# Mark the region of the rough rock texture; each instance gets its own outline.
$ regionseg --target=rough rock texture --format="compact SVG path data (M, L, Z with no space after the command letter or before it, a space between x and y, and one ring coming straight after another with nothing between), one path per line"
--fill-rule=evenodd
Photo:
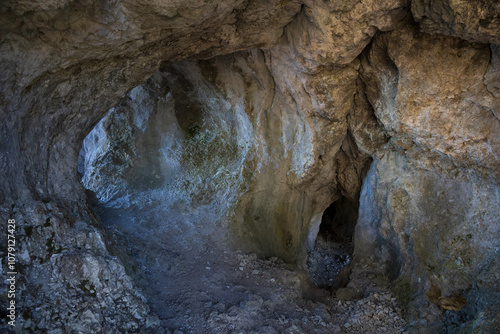
M356 202L368 157L360 153L347 135L347 126L346 116L353 106L359 62L354 60L376 31L373 25L386 29L404 15L403 6L405 2L395 1L373 8L374 12L367 12L366 4L354 4L345 8L329 5L317 12L306 9L302 11L298 23L287 28L286 39L293 41L272 49L262 54L258 51L203 63L200 70L177 68L177 72L191 72L191 77L177 84L196 87L201 81L208 81L215 86L211 94L196 97L197 104L209 106L208 97L219 96L219 100L249 119L252 128L236 131L252 143L253 156L240 164L252 175L252 179L234 211L235 220L232 228L239 237L240 246L264 256L278 255L289 261L305 261L305 243L313 217L317 226L318 218L329 203L344 196ZM326 16L333 15L341 16L345 11L350 19L344 18L333 24ZM338 36L344 40L361 39L356 45L338 42ZM316 30L314 21L328 21L320 31ZM322 44L321 50L309 44L312 39ZM303 40L299 37L307 30L312 38ZM317 66L328 67L318 72ZM389 10L389 15L381 15ZM253 176L257 170L259 176Z
M26 4L2 4L2 11L2 79L2 101L5 106L5 115L9 115L8 111L15 110L18 117L4 121L5 130L16 131L23 128L42 143L39 148L23 143L23 138L18 145L16 139L6 135L13 144L4 144L11 157L7 166L14 171L21 168L14 166L17 145L27 157L42 155L49 165L37 164L33 166L30 158L24 163L27 175L11 172L18 177L17 184L33 184L33 191L38 197L57 196L61 198L74 197L77 185L74 173L74 155L78 153L81 142L85 136L103 115L106 110L124 96L126 92L154 73L160 61L167 60L171 62L194 55L209 57L219 53L227 53L254 46L267 46L273 43L281 36L284 27L301 7L293 2L267 4L264 8L256 3L245 1L228 4L201 4L195 1L190 4L177 4L171 7L160 2L148 1L139 4L124 2L105 3L89 1L70 2L58 11L29 12L24 16L15 15L32 9ZM57 126L75 134L71 139L58 135ZM8 195L12 192L19 193L23 187L6 187ZM259 27L259 32L252 35L250 26ZM71 179L65 186L59 185L61 179ZM47 116L44 111L49 104L52 111ZM47 95L45 99L38 99L42 92Z
M344 196L357 203L363 174L367 169L368 156L361 154L348 136L345 116L352 104L357 72L350 68L336 72L337 76L329 79L338 104L339 118L322 117L311 111L312 98L303 89L296 92L295 100L282 93L290 88L285 80L271 73L285 73L292 76L290 69L279 67L280 71L271 65L278 63L270 52L253 50L203 61L179 63L172 67L166 67L146 83L133 89L121 105L112 109L107 117L101 121L84 142L81 159L84 185L95 193L100 201L110 207L144 206L147 198L154 198L162 203L162 207L169 207L169 222L173 224L175 212L187 214L203 207L207 223L224 219L229 212L230 228L239 246L264 257L277 255L290 262L305 262L305 244L311 220L322 213L329 203ZM296 103L304 104L307 108L296 110Z
M308 72L327 71L324 67L347 65L353 61L369 42L372 36L379 30L383 31L392 29L397 22L405 16L406 12L407 0L391 0L382 2L368 1L357 1L327 2L305 1L303 10L299 13L297 17L286 29L286 36L291 52L287 52L295 61L297 67Z
M362 77L367 87L366 93L375 113L392 145L415 164L421 164L422 168L435 170L440 173L452 173L458 169L468 169L497 182L500 178L498 150L500 146L500 139L497 135L500 129L496 112L498 100L485 86L483 79L489 68L491 58L488 45L473 45L458 39L423 35L415 29L407 26L392 33L382 35L376 39L363 58L362 69Z
M435 33L459 37L474 42L500 44L500 5L499 1L477 0L460 1L452 0L441 0L437 1L429 0L415 0L411 2L411 11L416 21L420 23L422 30L429 33Z
M150 311L141 292L137 291L131 279L125 274L125 270L120 260L110 255L105 237L97 226L75 218L79 217L77 211L71 215L73 208L68 207L65 215L56 205L49 205L30 208L14 208L9 216L17 222L16 238L17 274L16 287L17 313L18 317L15 328L17 332L52 330L74 331L84 332L109 331L132 332L142 328L150 327ZM7 303L6 294L3 289L2 302ZM87 221L93 222L94 218L87 216ZM3 268L7 269L5 261Z
M407 311L407 316L414 328L428 327L429 332L441 331L443 324L438 309L457 311L461 319L451 323L445 323L449 329L456 330L462 323L472 319L491 308L498 308L499 294L498 225L500 193L497 185L481 180L467 172L458 172L452 177L443 177L419 168L397 153L393 152L374 162L363 187L360 202L360 211L355 240L355 261L367 263L373 271L379 274L389 273L396 278L395 288ZM466 325L466 332L478 326L472 322ZM432 291L439 291L437 297L433 296Z
M0 5L0 209L2 220L16 218L18 247L18 331L73 330L84 332L156 332L158 325L122 264L128 262L109 253L113 250L88 206L77 173L78 154L85 136L108 112L128 95L133 104L148 104L134 88L155 74L162 62L178 71L173 77L188 77L180 86L208 87L227 111L240 108L252 125L253 150L246 190L235 205L233 228L243 247L299 263L304 260L307 244L313 244L323 210L333 201L344 197L356 203L368 162L375 159L364 182L355 239L355 257L350 270L352 281L336 295L362 296L369 280L395 279L401 303L410 305L408 315L415 331L459 331L493 332L498 325L498 287L499 117L499 4L492 1L411 1L411 12L419 26L408 16L408 1L218 1L43 1L3 1ZM132 138L142 127L141 119L122 113L129 130L110 140L120 154L128 152L118 141ZM256 49L205 61L179 62L187 58L206 59L252 48ZM146 135L133 145L149 145L162 135L150 138ZM137 171L147 160L120 169L124 172ZM210 101L208 97L190 96L190 103ZM122 197L128 186L112 190ZM172 110L181 111L190 105L174 105Z
M242 48L271 45L282 33L282 29L301 7L295 2L263 4L245 1L220 3L176 3L168 9L163 2L123 2L79 1L39 4L33 1L3 3L1 7L1 105L1 191L2 219L17 218L19 242L25 255L18 263L24 285L19 285L20 291L18 315L28 312L25 317L19 317L17 329L33 329L76 328L72 319L79 322L82 331L90 332L100 328L105 332L147 331L147 308L136 294L118 259L111 257L108 251L91 246L86 249L73 242L76 233L71 226L76 221L85 222L87 230L94 225L86 207L84 193L75 172L78 154L84 137L111 106L115 104L132 88L153 74L162 60L172 61L202 53L206 56L234 51ZM117 299L100 302L101 295L110 293L111 283L105 283L106 273L101 279L103 285L92 285L101 290L95 293L79 290L80 284L60 273L61 262L55 259L66 254L81 259L81 272L89 256L100 260L93 262L104 272L107 267L118 268L109 282L124 281L111 291ZM61 227L43 227L47 218L62 216ZM66 306L55 307L62 299L74 303L69 309L76 317L65 314ZM41 225L39 238L29 243L30 231ZM62 297L85 293L88 303L79 303L78 299ZM30 321L29 310L53 310L41 313ZM46 250L42 262L34 261L38 253ZM95 314L94 307L102 316L81 317L89 312ZM50 243L52 233L59 237ZM80 282L92 281L83 276ZM43 283L51 280L51 287Z
M495 106L498 101L482 82L490 64L489 46L472 44L453 38L422 34L414 27L407 25L395 31L378 36L362 57L362 75L368 99L389 141L386 145L366 148L378 151L379 158L374 161L363 186L355 242L355 258L372 266L377 273L389 273L398 278L398 282L417 294L408 307L409 317L420 320L413 324L416 328L421 327L425 313L411 314L426 309L422 304L433 302L429 308L461 311L464 318L449 326L458 326L499 302L498 288L499 210L499 176L500 125ZM454 306L446 305L446 298L465 301ZM436 321L434 315L426 317L431 323ZM437 298L431 297L433 291L439 291ZM476 325L467 324L470 331Z

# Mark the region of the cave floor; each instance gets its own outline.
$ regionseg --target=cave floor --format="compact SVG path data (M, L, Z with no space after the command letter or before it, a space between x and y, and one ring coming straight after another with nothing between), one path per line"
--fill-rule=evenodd
M161 328L159 333L373 333L404 333L405 324L395 298L387 291L381 289L360 300L354 301L336 299L329 291L315 287L305 273L297 270L275 258L259 259L254 255L232 250L225 242L224 233L218 233L216 229L193 232L193 227L188 224L175 224L166 229L159 223L166 215L158 210L135 212L131 210L102 208L96 210L123 261L146 299L152 311L158 316L157 323Z

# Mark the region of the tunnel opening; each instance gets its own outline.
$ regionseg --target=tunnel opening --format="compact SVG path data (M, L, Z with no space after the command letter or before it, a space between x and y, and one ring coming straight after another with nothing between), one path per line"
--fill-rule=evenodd
M344 267L346 267L351 261L354 248L353 237L354 230L358 214L358 203L351 200L345 197L341 198L331 203L323 212L319 224L316 228L317 232L313 242L308 248L307 267L309 274L315 285L321 288L328 288L332 287L336 277Z
M226 59L219 64L209 62L186 62L163 68L144 83L136 87L98 123L84 141L79 159L78 169L90 203L102 222L107 237L113 244L111 252L121 259L128 273L140 288L153 312L157 314L164 329L194 332L200 328L217 328L228 319L255 318L256 324L271 320L266 309L303 319L296 309L312 310L318 307L318 295L325 300L333 298L329 292L312 286L311 279L317 287L329 287L340 270L350 262L353 248L352 237L357 217L357 203L342 197L333 202L320 216L313 235L313 247L306 256L304 238L314 206L303 204L315 200L307 192L291 185L306 180L309 163L313 164L311 137L304 135L306 126L296 112L275 104L269 88L261 85L265 80L255 84L255 93L267 97L253 101L239 100L249 88L244 80L236 92L238 71L227 71ZM300 263L285 263L275 250L280 241L287 252L300 255ZM229 235L239 232L248 240L257 242L252 251L247 251L241 244L233 243ZM232 223L234 217L245 217L243 208L256 209L251 222L243 219L244 226ZM221 90L216 73L223 70L228 85ZM270 247L271 251L264 255L258 254L258 247ZM322 163L333 160L333 152L331 157L321 156ZM309 277L303 270L305 261L309 267ZM275 106L276 110L263 113L270 105ZM247 203L240 199L248 194ZM278 176L287 182L277 182ZM328 171L326 178L335 175ZM252 222L254 229L247 228Z

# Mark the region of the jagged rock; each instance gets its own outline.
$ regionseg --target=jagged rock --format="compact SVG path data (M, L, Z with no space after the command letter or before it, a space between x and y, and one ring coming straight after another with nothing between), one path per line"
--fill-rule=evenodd
M459 37L472 42L500 44L500 4L496 1L475 0L471 1L462 1L444 0L440 1L422 0L411 1L411 7L412 13L416 21L420 23L422 30L429 33L435 33Z
M402 154L425 169L430 169L444 173L452 173L457 169L469 169L498 181L500 178L497 153L500 148L500 140L497 135L500 131L500 126L494 112L498 99L489 92L483 83L483 77L490 66L490 53L487 45L473 45L458 39L422 34L416 29L407 25L396 31L382 35L374 41L362 63L362 74L367 88L366 93L375 113L392 145ZM420 59L427 59L425 63Z
M390 137L383 156L375 160L364 183L360 201L360 213L355 236L355 255L367 263L375 264L374 271L392 273L401 280L409 279L416 299L419 291L426 291L436 285L443 293L442 298L458 297L467 299L467 313L476 314L498 301L497 259L492 250L498 248L498 226L494 223L500 215L496 204L499 200L498 162L500 123L491 108L498 102L482 82L490 62L489 46L475 45L453 38L423 34L406 24L406 27L378 36L362 59L362 76L367 88L366 93L386 136ZM488 296L479 297L477 287L479 283ZM411 307L418 308L416 301Z
M353 262L349 270L352 280L346 288L369 294L373 282L396 280L393 285L401 303L409 306L411 325L439 331L444 323L451 330L488 330L498 325L498 278L499 126L499 3L490 1L411 1L411 15L408 1L218 1L100 1L96 0L6 1L0 3L0 215L3 221L17 219L19 331L160 332L165 320L157 321L136 285L142 278L132 270L133 262L116 241L125 240L103 229L90 208L77 172L79 152L84 138L97 123L106 137L96 136L102 145L86 141L82 155L95 153L93 166L80 158L80 170L87 175L86 183L101 201L113 201L164 184L173 173L139 154L161 147L158 140L168 132L177 135L194 123L183 118L189 107L202 105L210 111L234 112L241 120L224 129L218 122L208 138L194 128L193 137L202 140L229 137L223 149L224 164L242 172L235 181L208 168L216 163L201 153L195 139L182 153L206 157L200 164L189 164L195 178L215 174L236 192L226 209L235 213L231 231L240 246L264 256L276 256L304 267L307 245L313 246L324 209L334 200L356 203L362 188ZM328 325L326 317L301 315L257 324L241 306L254 310L261 299L255 298L240 306L232 305L207 317L215 330L228 329L234 319L242 329L297 331L329 326L329 331L366 331L360 317ZM467 300L461 311L447 310L443 316L427 295L432 285L442 293L433 301ZM212 199L199 194L188 199L201 208ZM273 276L273 284L300 286L295 280ZM157 133L140 134L157 121ZM144 197L135 208L156 204ZM155 231L154 222L142 221L148 231ZM162 120L161 109L170 107L168 117ZM262 307L280 305L263 299ZM6 254L1 252L4 270ZM123 200L115 208L125 207ZM0 239L6 245L5 233Z

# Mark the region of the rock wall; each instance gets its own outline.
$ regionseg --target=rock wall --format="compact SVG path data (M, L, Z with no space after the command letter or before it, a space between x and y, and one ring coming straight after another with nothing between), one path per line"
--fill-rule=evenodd
M345 115L351 106L356 87L357 72L350 68L338 71L338 77L330 79L330 85L349 97L351 101L343 104L343 116L333 119L321 118L311 110L312 98L303 91L296 92L296 100L284 93L290 88L280 73L292 74L288 67L274 67L273 53L267 51L251 50L208 60L185 62L164 68L146 83L134 88L120 105L112 109L84 141L81 159L82 181L86 188L95 192L101 203L108 207L125 208L132 206L143 209L148 200L155 199L155 208L168 207L169 224L174 224L176 212L184 217L200 209L204 211L203 219L192 217L192 223L211 225L218 221L228 221L229 229L238 248L254 252L264 257L278 256L290 262L305 262L305 244L313 217L319 216L332 201L344 195L356 202L359 195L362 175L367 169L368 156L361 154L348 135ZM305 105L304 109L297 109L296 102Z
M444 323L454 330L465 322L488 312L497 313L498 293L498 217L500 213L497 204L500 199L498 185L480 179L463 170L452 177L444 177L432 171L422 170L396 152L390 152L379 160L375 160L365 181L361 195L359 217L355 235L355 261L371 268L362 270L371 274L385 275L389 273L395 280L395 288L407 311L407 316L414 328L426 328L429 332L442 330L441 310L458 311L464 319ZM463 330L472 332L484 325L483 332L489 332L484 324L478 325L472 321Z
M356 57L369 42L377 27L388 29L404 16L404 1L393 1L386 4L376 6L367 11L368 4L354 3L343 7L332 4L303 9L293 24L287 27L279 45L263 52L259 51L199 62L196 70L181 64L175 71L182 74L191 73L184 80L168 86L182 85L182 90L209 85L210 93L196 93L196 97L185 96L183 100L192 100L214 113L221 108L210 104L215 95L222 105L249 119L251 129L236 130L240 135L249 137L253 155L247 161L242 160L240 168L244 168L248 178L247 187L238 194L239 203L232 207L233 216L231 229L240 247L263 256L279 256L289 262L305 265L306 239L314 240L322 212L334 201L344 196L357 203L362 179L370 157L359 152L348 133L347 115L353 107L357 86L359 63ZM346 41L352 39L358 41L355 45L339 42L332 33L338 30L344 32L336 34ZM341 17L347 12L354 18L348 19ZM183 112L176 106L177 113ZM108 180L110 185L117 181Z
M472 44L456 38L430 35L420 32L417 27L406 23L405 26L377 36L362 56L361 76L366 86L366 95L385 134L390 139L385 146L369 147L376 157L364 182L355 239L355 257L370 266L377 273L390 273L415 294L408 307L411 318L418 319L414 327L422 327L422 318L434 322L438 307L445 310L461 310L471 318L498 303L498 248L499 189L498 158L500 125L496 107L498 100L483 82L493 66L489 45ZM467 330L477 330L471 322Z
M240 115L246 122L234 123L234 129L248 134L250 145L241 147L234 140L227 145L238 151L233 170L241 171L244 190L234 208L233 228L243 247L257 249L263 256L274 254L298 263L303 258L311 225L331 201L343 196L356 202L368 162L375 159L362 187L350 287L362 290L370 273L396 278L408 297L414 328L440 328L438 307L447 310L463 308L463 318L452 326L486 332L498 324L498 276L499 128L499 6L489 1L370 1L317 2L303 1L227 1L223 2L83 1L4 1L0 6L0 167L0 209L2 220L17 219L19 290L19 330L75 329L82 331L154 331L155 322L117 257L111 256L109 245L88 205L77 175L78 155L84 138L113 106L126 128L107 142L118 148L117 155L134 154L164 138L165 131L183 132L182 110L216 100L208 109L222 109L224 115ZM139 160L119 170L121 180L139 179L140 183L116 183L106 199L126 197L127 189L151 180L153 188L168 181L168 172L153 164L154 175L140 175L147 160ZM119 142L132 139L150 120L159 120L155 136L139 135L128 152ZM169 80L172 97L150 85L155 80ZM124 109L151 112L148 117L131 117ZM193 93L184 100L183 91L175 91L175 81ZM159 110L170 110L170 118L161 119ZM149 102L147 96L160 96L160 102ZM95 183L97 193L107 193Z
M441 1L419 0L411 2L411 7L412 13L416 21L420 23L421 29L426 32L436 34L434 33L458 37L473 42L499 44L499 20L498 13L500 9L500 3L493 1L476 0L470 1L459 1L445 0Z
M48 2L41 5L34 1L15 2L9 1L1 4L1 67L0 90L1 158L0 196L2 221L13 217L17 223L17 239L22 256L18 256L19 288L16 330L25 331L61 329L67 330L118 332L144 331L155 323L148 319L148 309L117 258L110 255L108 248L90 242L77 243L78 230L73 227L79 224L84 231L95 231L97 240L106 240L86 203L84 192L76 173L78 155L83 139L109 108L118 103L129 90L150 77L164 60L172 62L195 54L209 56L257 46L263 47L274 43L286 25L300 8L297 2L261 4L247 1L220 3L176 3L172 6L153 1L140 2L110 2L92 1ZM102 275L95 277L103 284L97 284L85 276L72 279L74 270L62 270L56 257L71 256L73 263L82 263L78 270L89 272L83 265L89 257L97 260L91 262L104 271L106 267L113 268L113 277ZM85 302L80 302L74 295L84 295ZM1 301L8 303L4 293ZM7 244L4 233L1 242ZM89 283L96 289L93 293Z

